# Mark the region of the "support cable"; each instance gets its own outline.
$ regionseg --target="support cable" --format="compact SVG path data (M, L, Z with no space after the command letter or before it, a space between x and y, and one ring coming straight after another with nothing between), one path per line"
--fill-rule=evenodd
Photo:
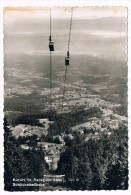
M50 9L50 37L51 35L51 7Z
M52 52L50 50L50 117L51 115L51 109L52 101L51 103L52 95Z
M49 102L50 106L49 104L50 109L49 107L50 111L49 110L50 113L50 119L51 117L51 109L52 101L51 103L52 95L52 51L50 48L50 95ZM50 30L49 43L50 44L52 40L51 35L51 29L52 31L51 26L52 26L51 21L51 7L50 9Z
M73 12L73 8L71 8L71 17L70 21L69 34L68 42L68 46L67 49L68 47L67 53L67 57L70 57L70 52L69 54L70 48L70 42L71 36L72 24ZM66 91L66 87L67 73L67 65L65 65L65 70L64 83L63 96L63 100L61 101L64 101ZM63 107L63 102L62 104L62 109Z
M71 8L71 15L70 24L69 33L68 46L68 52L70 48L70 42L71 34L72 24L73 12L73 8Z
M67 74L67 66L65 66L65 71L64 78L64 82L63 95L63 101L65 97L66 88L66 84ZM63 102L62 104L62 109L63 107Z

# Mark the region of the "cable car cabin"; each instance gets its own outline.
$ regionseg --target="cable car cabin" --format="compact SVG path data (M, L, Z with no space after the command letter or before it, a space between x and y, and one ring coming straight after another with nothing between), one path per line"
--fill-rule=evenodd
M70 65L70 57L65 57L65 63L66 67L68 65Z
M49 49L50 51L54 51L54 42L50 41L52 42L49 42Z

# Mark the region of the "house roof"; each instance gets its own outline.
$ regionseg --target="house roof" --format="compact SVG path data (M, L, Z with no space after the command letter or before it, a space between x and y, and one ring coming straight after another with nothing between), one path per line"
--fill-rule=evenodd
M39 145L50 145L57 146L59 144L47 142L38 142Z
M28 145L22 144L21 147L23 149L29 149L30 147Z
M54 152L51 150L50 150L46 152L48 153L46 154L50 155L54 155Z
M52 137L54 138L59 137L57 138L62 137L60 135L56 135Z

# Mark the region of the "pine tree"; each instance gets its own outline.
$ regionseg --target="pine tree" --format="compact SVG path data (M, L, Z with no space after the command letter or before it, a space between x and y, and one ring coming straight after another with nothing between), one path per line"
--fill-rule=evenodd
M83 159L82 161L79 161L79 164L77 172L77 177L79 181L77 184L78 185L77 189L80 190L91 190L92 178L92 173L89 162L88 163L87 159Z

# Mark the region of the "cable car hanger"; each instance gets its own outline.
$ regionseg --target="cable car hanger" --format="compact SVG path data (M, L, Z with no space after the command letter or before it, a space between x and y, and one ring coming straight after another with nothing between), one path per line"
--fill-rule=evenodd
M49 43L49 49L50 51L54 51L54 42L52 41L51 32L52 29L51 26L52 28L51 24L52 26L51 19L51 7L50 9L50 30Z
M50 10L50 31L49 40L49 44L50 58L50 96L49 100L50 112L50 120L51 118L51 105L52 91L52 51L54 51L54 42L52 40L52 30L51 26L52 28L51 17L51 7Z
M65 66L71 65L70 64L70 52L69 54L70 46L70 42L71 34L72 24L73 12L73 8L71 8L71 14L70 25L69 32L68 45L67 56L65 58Z
M71 17L70 21L69 34L68 42L67 55L65 58L65 69L64 82L63 97L63 101L65 96L66 91L66 87L67 73L67 66L70 65L70 51L69 53L70 49L70 44L71 34L72 24L73 12L73 8L71 8ZM62 107L63 109L63 105L62 103Z

